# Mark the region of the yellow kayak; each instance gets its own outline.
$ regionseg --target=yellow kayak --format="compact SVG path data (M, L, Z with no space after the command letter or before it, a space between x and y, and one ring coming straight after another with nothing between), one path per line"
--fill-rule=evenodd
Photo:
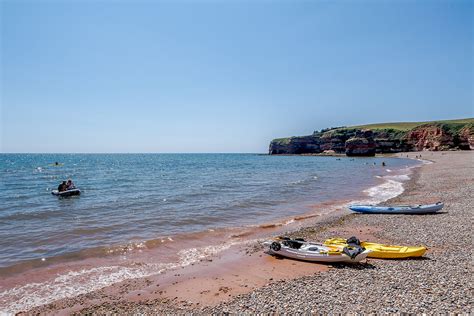
M371 251L368 255L368 257L374 258L393 259L397 259L415 257L420 257L424 255L426 251L426 247L418 246L419 247L403 246L389 245L367 242L360 242L361 246ZM328 239L323 243L328 246L338 246L342 247L347 246L347 240L343 238L331 238L333 239Z

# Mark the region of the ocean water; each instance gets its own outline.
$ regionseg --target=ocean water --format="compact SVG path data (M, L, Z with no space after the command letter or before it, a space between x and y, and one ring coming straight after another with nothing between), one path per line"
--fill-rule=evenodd
M365 194L376 198L380 191L369 189L381 183L380 177L390 176L395 171L415 165L413 160L389 158L348 158L301 156L272 156L252 154L0 154L0 269L29 261L75 254L86 249L102 249L170 237L176 234L198 232L220 228L250 226L273 221L279 218L306 213L312 204L325 201L356 198ZM56 189L59 183L70 177L83 192L79 197L59 198L51 195L51 190ZM386 167L381 166L382 161L386 162Z

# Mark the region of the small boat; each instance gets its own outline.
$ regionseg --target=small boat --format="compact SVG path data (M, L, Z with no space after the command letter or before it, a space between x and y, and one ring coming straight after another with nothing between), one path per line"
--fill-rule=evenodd
M362 241L359 245L371 251L367 256L371 258L392 259L412 258L417 257L421 257L426 253L427 248L422 246L406 246L388 245L376 243ZM352 244L351 242L355 238L353 237L349 239L339 238L335 238L327 239L323 244L329 246L334 246L342 248Z
M434 204L423 205L407 206L385 206L363 205L352 205L348 207L353 211L361 213L382 214L425 214L434 213L442 209L444 205L442 202L438 202Z
M364 249L359 246L355 247L351 246L343 247L326 246L321 244L307 242L301 239L292 240L288 238L284 238L266 242L263 244L269 247L267 253L274 255L300 260L313 262L330 263L355 263L364 260L371 251Z
M82 194L81 193L80 189L76 188L74 189L72 189L60 192L57 190L52 190L51 193L56 196L65 197L73 196L78 195Z

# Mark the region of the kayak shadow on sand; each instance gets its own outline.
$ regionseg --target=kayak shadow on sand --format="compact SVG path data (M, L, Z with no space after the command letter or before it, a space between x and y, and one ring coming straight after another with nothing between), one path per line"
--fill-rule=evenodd
M357 263L333 263L330 265L334 268L339 269L348 269L346 268L357 270L369 270L376 269L376 266L368 262L361 262Z
M386 215L393 216L434 216L449 213L446 211L437 211L439 212L420 214L403 213L397 214L378 213L351 213L357 216L368 216L379 215L388 216Z
M431 261L432 259L428 257L424 257L424 256L422 257L416 257L398 258L387 258L379 259L377 260L390 261Z
M333 262L315 262L317 261L312 262L305 260L300 260L293 258L288 258L283 256L272 254L271 254L275 259L280 260L293 260L301 262L305 262L311 264L317 264L326 265L335 268L339 269L350 268L358 270L373 269L377 267L367 262L366 263L358 262L345 262L347 263L341 262L337 263Z

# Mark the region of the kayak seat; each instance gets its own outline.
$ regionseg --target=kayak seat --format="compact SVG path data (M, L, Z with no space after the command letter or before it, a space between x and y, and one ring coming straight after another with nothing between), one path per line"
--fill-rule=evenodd
M287 240L283 241L283 243L284 245L290 247L288 248L296 249L300 249L303 244L303 243L298 241L292 240Z

